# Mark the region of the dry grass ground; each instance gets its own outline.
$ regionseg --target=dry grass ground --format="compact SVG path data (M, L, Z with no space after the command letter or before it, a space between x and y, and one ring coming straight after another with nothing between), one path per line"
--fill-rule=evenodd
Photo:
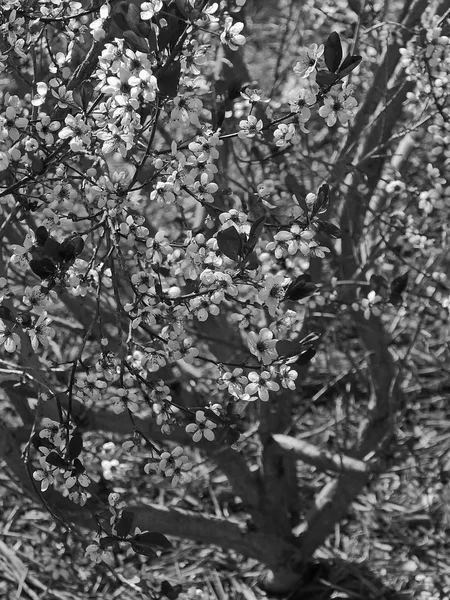
M288 596L285 600L339 598L379 600L386 599L443 600L450 597L449 531L450 527L450 421L445 393L433 392L431 388L445 390L445 382L437 383L435 378L429 390L413 391L408 422L401 429L392 468L371 485L353 506L347 520L341 523L316 558L332 565L331 569L321 566L316 569L309 584ZM85 539L78 538L53 521L43 507L37 506L17 490L3 469L0 473L0 598L7 600L77 600L81 599L132 600L167 598L161 592L161 583L166 580L173 588L168 596L174 599L193 586L204 591L204 597L213 600L253 600L267 597L257 584L262 567L254 562L217 548L201 546L191 542L174 540L174 550L161 553L156 560L121 553L116 555L113 569L103 564L93 565L84 558ZM218 473L201 499L179 493L164 494L164 502L196 510L222 511L222 493L216 494L217 485L223 490L223 479ZM321 485L321 477L312 470L301 472L311 490ZM316 428L320 412L315 413Z

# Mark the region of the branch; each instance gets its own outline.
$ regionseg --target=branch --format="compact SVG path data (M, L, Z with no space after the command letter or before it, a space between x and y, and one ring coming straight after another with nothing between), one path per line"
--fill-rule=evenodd
M176 508L167 508L150 504L148 505L129 506L125 509L134 513L133 526L141 529L192 540L207 544L211 544L230 549L274 567L289 564L293 565L300 560L300 555L295 545L274 535L248 531L245 525L233 520L198 514ZM90 498L85 508L75 504L51 488L41 495L34 486L21 456L20 444L13 430L0 419L0 455L14 474L17 484L34 500L41 500L56 515L65 521L93 530L97 530L97 522L93 515L102 512L105 508Z
M370 473L376 471L376 465L359 460L343 454L333 454L305 441L298 440L289 436L280 434L276 434L271 437L279 444L283 450L308 464L312 465L321 471L326 471L356 473Z

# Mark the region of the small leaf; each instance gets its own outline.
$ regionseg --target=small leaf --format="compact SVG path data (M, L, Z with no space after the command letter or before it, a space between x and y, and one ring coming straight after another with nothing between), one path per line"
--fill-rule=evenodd
M316 83L318 84L322 91L327 91L338 81L339 77L333 73L323 70L319 70L316 74Z
M316 199L313 206L311 216L315 216L324 213L328 209L330 200L330 189L328 184L324 183L319 189Z
M32 259L30 262L30 267L35 274L42 279L46 279L53 275L56 271L56 267L49 258L45 257L41 259Z
M49 449L49 450L53 448L54 447L52 443L46 438L41 438L39 434L39 432L35 432L31 438L31 442L36 449L37 451L40 447L44 447Z
M295 361L294 364L301 366L306 364L312 360L316 353L315 349L311 347L301 354L298 357Z
M389 285L387 280L384 276L377 274L373 274L370 279L369 283L372 290L384 300L387 298Z
M303 191L296 177L290 173L288 173L285 179L285 184L288 189L295 197L295 199L304 212L307 217L308 215L308 207L305 199L303 195Z
M137 51L144 52L142 53L148 54L149 50L150 50L149 45L147 40L138 35L132 30L127 30L123 32L123 37L124 39L132 50Z
M69 239L62 242L58 250L58 255L59 261L64 262L69 262L75 260L75 249L73 245L72 240Z
M342 47L339 35L335 32L332 32L325 42L324 47L324 59L327 67L333 74L337 71L341 63L343 54L342 51Z
M265 217L263 216L257 219L252 225L249 234L249 236L244 248L244 254L247 255L253 250L261 234L264 227L265 221Z
M45 164L43 160L37 156L33 154L32 156L31 154L31 167L34 174L42 174L45 170Z
M338 72L338 79L342 79L353 71L362 61L362 57L358 55L348 55L344 60Z
M68 449L68 461L72 461L78 457L81 453L83 448L83 442L81 434L76 432L72 436L69 442Z
M150 547L139 544L133 542L131 545L132 549L138 554L140 554L146 556L150 558L153 558L157 556L156 552Z
M44 255L57 261L58 259L59 249L61 244L55 239L50 235L45 242L43 247Z
M241 435L239 431L236 429L231 427L226 429L225 440L227 444L228 445L232 445L236 443L239 439Z
M74 473L77 475L81 474L85 472L85 468L84 466L78 458L75 458L73 461L73 465Z
M232 226L224 230L218 232L216 237L219 249L227 257L238 262L242 255L244 244L241 236L234 226Z
M314 293L317 289L317 285L311 282L311 276L308 274L303 274L298 276L295 280L291 282L286 291L283 300L287 300L296 301L307 297Z
M185 19L178 9L178 7L173 3L166 7L163 17L159 20L158 46L161 51L168 47L171 52L179 40L185 28Z
M32 325L32 318L29 312L20 312L22 313L17 313L16 318L16 322L23 328L30 328Z
M82 253L85 243L84 245L84 240L79 236L78 236L74 238L73 237L72 242L75 254L75 256L77 256Z
M401 294L395 292L391 292L391 293L388 300L392 305L397 306L401 305L403 302L403 298Z
M158 532L143 532L145 533L135 535L132 542L141 545L156 546L167 549L172 548L172 543L162 534Z
M47 240L49 236L49 232L48 231L44 226L41 226L36 229L35 233L36 243L40 246L44 246L44 245Z
M405 291L407 286L409 273L407 270L405 273L399 276L392 281L391 286L391 292L393 293L400 294Z
M182 586L180 585L173 586L166 580L164 580L161 584L161 590L160 590L162 595L167 597L170 600L177 600L178 597L182 591Z
M118 537L124 538L128 536L131 530L133 523L134 517L134 513L130 511L123 510L120 518L118 522L115 527Z
M80 85L73 90L73 98L75 103L82 108L85 113L88 108L89 103L93 97L94 91L94 87L89 80L84 80Z
M175 61L167 68L163 67L156 72L156 78L157 80L159 93L163 96L171 98L177 96L181 72L181 64L179 61Z
M60 468L64 468L67 466L67 462L56 452L52 450L47 456L45 460L47 463L53 466Z
M104 536L106 537L102 537L99 541L100 547L103 549L110 548L110 547L115 550L119 550L120 548L119 544L115 538L108 536Z
M339 239L342 235L339 227L330 222L318 219L317 222L317 228L318 230L335 239Z
M16 322L16 319L13 314L9 308L3 305L0 305L0 319L8 321L14 323Z

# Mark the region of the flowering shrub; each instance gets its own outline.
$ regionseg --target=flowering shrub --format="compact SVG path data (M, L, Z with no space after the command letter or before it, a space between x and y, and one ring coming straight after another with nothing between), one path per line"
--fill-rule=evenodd
M120 542L147 556L168 542L162 534L183 535L183 529L144 504L132 509L113 496L109 503L110 519L102 518L96 487L103 476L114 493L114 475L126 477L125 464L142 465L146 476L164 478L174 486L189 485L195 478L195 459L186 448L199 446L222 469L262 535L273 536L247 548L236 525L223 520L225 544L278 568L299 514L282 481L296 470L291 458L298 455L291 418L296 409L296 391L328 333L330 319L355 324L367 355L362 359L376 408L366 403L358 414L361 438L350 453L360 459L381 451L391 438L380 424L389 422L401 385L385 329L408 304L408 284L429 278L426 292L448 322L448 298L443 267L429 277L426 266L412 265L392 248L400 243L432 255L429 241L415 217L447 209L449 39L444 31L448 19L432 8L407 13L398 44L380 36L392 25L363 26L360 55L353 53L359 35L347 40L321 23L316 40L297 49L270 97L249 82L247 71L231 77L247 42L245 2L196 0L90 4L85 2L7 0L1 25L0 72L6 82L0 97L0 203L3 260L0 275L0 345L5 366L13 362L18 385L32 389L33 403L10 397L31 436L25 454L39 493L65 497L96 516L98 537L86 550L95 562L112 560L109 548ZM408 157L398 157L397 143L416 132L435 137L434 163L426 167L427 183L420 189L403 174ZM309 521L289 566L296 571L301 553L309 557L344 515L331 500L318 509L326 525L315 538ZM94 430L122 436L123 443L103 457ZM256 463L245 442L253 424L258 421L261 464ZM198 526L198 539L221 544L221 532L211 535L206 516ZM276 434L292 431L292 445L276 442ZM407 126L401 123L403 109L420 116ZM361 479L347 498L345 506L360 492L366 480ZM385 47L380 67L373 43ZM380 88L392 77L398 77L387 90ZM340 347L343 362L352 361ZM407 194L418 199L412 207Z

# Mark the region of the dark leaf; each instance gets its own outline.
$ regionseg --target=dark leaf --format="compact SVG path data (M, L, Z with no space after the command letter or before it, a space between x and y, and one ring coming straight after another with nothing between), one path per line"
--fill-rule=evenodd
M321 70L316 73L316 81L322 91L328 91L338 80L338 76L325 70Z
M84 112L86 112L88 108L89 103L93 97L94 91L94 87L89 80L84 80L80 85L73 90L73 94L74 102L83 109Z
M134 517L134 513L130 511L124 510L123 511L120 518L115 528L119 537L124 538L128 536L131 530L133 523Z
M246 258L246 268L252 270L257 269L260 263L259 262L257 255L255 251L252 251Z
M132 542L141 545L155 546L166 549L172 548L172 543L162 534L158 532L143 532L145 533L135 535Z
M80 455L82 451L83 447L83 442L82 437L80 433L74 433L69 442L68 449L68 457L69 461L72 461Z
M127 20L126 15L125 13L120 10L116 10L112 15L112 19L117 26L121 31L122 32L126 31L130 29L130 26Z
M79 235L77 237L65 240L61 244L58 250L58 256L61 262L68 262L72 261L83 251L84 247L84 243L83 239Z
M40 447L44 447L50 449L54 448L54 445L46 438L42 438L40 437L38 432L35 432L31 438L31 442L36 449L38 450Z
M150 48L149 47L148 41L131 30L123 31L123 37L126 42L131 49L135 51L139 51L148 54Z
M405 273L399 276L392 281L391 286L391 293L396 294L400 294L405 291L408 283L408 276L409 274L407 270Z
M263 216L257 219L252 225L249 234L248 241L246 242L244 250L246 255L250 253L254 248L262 232L265 222L265 217Z
M160 590L162 595L167 597L170 600L177 600L178 597L182 591L182 586L180 585L173 586L166 580L164 580L161 584L161 590Z
M42 174L45 170L45 165L43 160L37 156L32 154L31 159L31 167L34 174Z
M46 279L53 275L56 271L56 267L50 259L45 257L41 259L32 259L30 262L30 267L35 274L42 279Z
M156 78L157 80L159 93L163 96L172 98L176 96L178 92L178 90L181 72L181 64L179 61L175 61L167 68L162 67L160 70L156 71Z
M391 293L388 300L392 305L397 306L401 305L403 302L403 298L401 294L395 292L391 292Z
M316 353L315 349L311 347L301 354L299 355L294 364L296 364L300 366L308 363L314 357Z
M330 200L330 189L328 184L324 183L319 189L316 199L313 206L311 216L315 216L324 213L328 209Z
M49 236L49 232L48 231L44 226L41 226L36 229L35 233L36 243L40 246L44 246L44 245L47 240Z
M32 325L32 318L29 312L25 312L21 313L17 313L16 320L16 321L21 327L26 328L30 328Z
M79 475L85 472L85 468L84 466L78 458L75 458L73 461L74 474Z
M308 207L305 200L302 189L296 177L292 174L288 173L285 179L286 186L290 192L294 195L297 202L304 212L307 217L308 215Z
M338 239L341 237L341 231L339 227L328 221L318 220L317 223L317 229L322 232L333 238Z
M3 305L0 305L0 319L1 319L12 322L12 323L16 322L16 319L13 314L9 308Z
M217 233L216 237L219 249L227 257L238 262L242 256L244 243L241 236L234 226L228 228Z
M148 36L148 40L150 51L155 52L158 50L158 45L156 33L154 27L155 27L153 24L149 31Z
M335 32L332 32L326 41L324 45L324 57L325 63L328 69L333 73L334 73L338 70L342 60L342 48L339 35Z
M171 4L166 9L163 17L159 19L158 27L159 25L158 41L159 49L163 50L168 47L170 51L174 48L185 28L185 20L175 4Z
M287 300L296 301L307 297L311 295L317 288L316 284L311 282L311 276L308 274L303 274L298 276L295 280L291 282L286 291L283 300Z
M65 468L67 465L66 461L57 453L57 452L53 451L47 455L46 459L45 459L47 463L53 466L60 468Z
M50 235L45 242L43 247L44 255L57 261L59 254L59 249L61 244Z
M339 79L342 79L350 73L359 65L362 60L362 57L358 55L348 55L344 60L338 72Z
M370 286L372 290L376 292L381 298L386 299L388 295L388 291L389 285L387 280L384 276L377 274L373 274L370 279Z
M156 553L151 547L139 544L133 542L131 545L132 549L138 554L139 554L152 558L156 557L157 555Z
M72 239L72 243L74 248L75 256L77 256L81 254L84 248L84 240L79 236L76 237Z
M120 547L116 539L112 537L108 536L104 537L102 537L99 541L100 546L102 549L111 548L117 551L121 548Z
M238 441L240 437L240 433L237 429L233 428L227 428L226 431L225 440L228 445L232 445Z
M58 258L60 262L69 262L75 260L75 249L72 240L64 240L61 244L58 250Z

